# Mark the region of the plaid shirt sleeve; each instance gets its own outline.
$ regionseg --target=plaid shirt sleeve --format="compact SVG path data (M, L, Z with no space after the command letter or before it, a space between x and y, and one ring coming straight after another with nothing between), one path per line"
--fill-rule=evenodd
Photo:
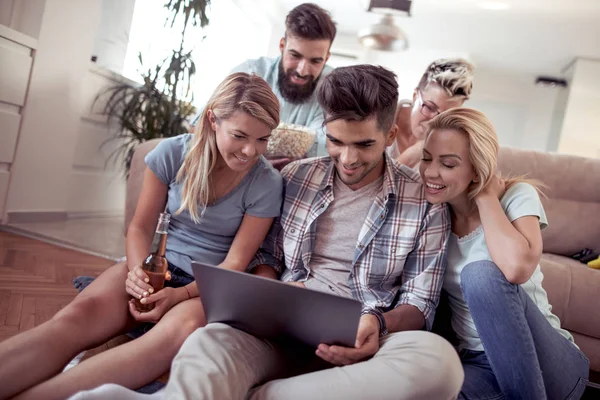
M423 222L422 228L415 244L415 248L409 254L405 262L400 295L395 307L406 304L416 306L424 315L427 330L431 330L439 298L445 270L447 245L450 232L450 220L448 210L445 205L429 205L430 208Z

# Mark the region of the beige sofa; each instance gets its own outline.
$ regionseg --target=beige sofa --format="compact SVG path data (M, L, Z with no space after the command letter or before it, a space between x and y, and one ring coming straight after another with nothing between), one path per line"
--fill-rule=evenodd
M590 248L600 253L600 184L598 180L600 176L600 160L520 150L508 148L502 148L499 163L502 174L520 175L524 174L542 181L549 186L545 191L547 198L543 200L550 226L543 232L544 242L544 253L541 264L545 277L543 284L548 293L550 302L556 315L561 319L563 327L572 332L578 345L590 359L592 369L600 372L600 270L594 270L567 257L584 248ZM145 166L144 157L159 141L153 140L139 146L134 154L127 186L126 215L125 230L132 218L140 191Z
M598 180L600 176L600 160L573 156L536 152L502 147L499 159L499 168L503 175L523 175L540 180L548 186L544 191L547 197L542 199L548 219L549 225L543 232L544 248L541 265L544 276L543 286L547 292L555 314L560 318L563 327L569 330L573 335L577 344L589 358L592 370L600 372L600 270L595 270L568 257L586 247L600 253L600 185Z

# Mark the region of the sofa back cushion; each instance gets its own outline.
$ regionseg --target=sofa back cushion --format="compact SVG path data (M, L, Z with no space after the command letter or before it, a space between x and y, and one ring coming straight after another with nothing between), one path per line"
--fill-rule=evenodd
M549 224L548 228L543 231L544 252L569 256L584 248L590 248L600 253L600 225L597 221L600 214L600 160L596 159L502 147L500 151L498 164L502 176L514 176L523 175L541 181L548 186L543 190L547 198L542 197Z

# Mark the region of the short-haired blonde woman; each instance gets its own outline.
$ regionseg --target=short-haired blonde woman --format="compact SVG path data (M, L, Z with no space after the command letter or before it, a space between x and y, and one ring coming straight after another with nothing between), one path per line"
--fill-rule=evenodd
M459 340L459 351L465 374L465 379L459 399L579 399L588 381L589 361L574 343L572 335L560 327L560 321L552 312L546 293L541 285L543 277L539 264L542 252L541 230L548 225L535 183L516 178L503 180L497 176L498 139L490 122L481 112L466 108L456 108L443 113L432 120L426 133L420 169L428 201L434 204L447 203L451 211L452 233L448 243L447 264L443 287L448 294L452 315L451 322Z
M209 101L194 134L186 134L163 140L145 159L147 166L138 205L127 235L127 261L109 268L48 322L0 343L0 398L63 399L81 390L92 388L104 383L115 383L131 388L141 387L167 371L175 355L188 335L206 322L191 269L191 260L199 260L225 268L244 271L266 236L274 217L279 216L283 186L281 177L262 156L271 132L279 123L279 102L269 86L262 78L244 73L237 73L229 76L220 84ZM171 216L166 255L172 277L164 289L154 293L140 265L148 254L159 214L166 206ZM129 331L141 322L152 322L157 324L141 337L93 357L63 373L64 366L82 350L92 348L121 333ZM156 305L152 311L139 313L131 303L134 297Z
M426 125L428 121L446 110L462 106L469 97L473 86L473 66L464 59L439 59L432 62L426 69L413 93L412 101L404 100L399 102L396 114L396 122L398 129L395 142L389 149L389 154L399 162L412 168L416 167L420 161L424 136L426 132Z

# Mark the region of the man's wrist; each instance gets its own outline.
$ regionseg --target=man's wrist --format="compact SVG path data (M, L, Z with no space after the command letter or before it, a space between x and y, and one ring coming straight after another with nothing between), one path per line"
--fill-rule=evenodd
M365 310L360 314L363 315L372 315L376 317L378 321L379 325L379 337L382 337L388 334L388 332L386 322L382 312L380 310L373 308L375 309L369 309Z

